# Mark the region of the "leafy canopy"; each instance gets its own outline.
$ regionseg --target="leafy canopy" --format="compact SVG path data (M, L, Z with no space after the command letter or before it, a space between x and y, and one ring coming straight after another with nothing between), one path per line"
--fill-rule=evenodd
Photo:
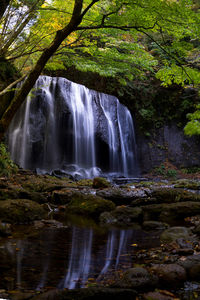
M190 0L126 0L100 0L88 10L77 30L71 33L62 43L56 52L46 65L46 69L60 69L73 66L80 70L96 72L104 76L113 76L123 83L134 78L142 78L149 73L161 80L164 87L174 83L179 85L192 84L198 86L200 82L200 76L198 67L199 61L194 59L195 53L199 52L199 45L195 45L193 41L197 40L200 34L200 17L197 4ZM28 72L37 61L42 51L48 47L55 37L57 31L62 30L71 17L74 5L74 0L65 1L61 0L30 0L22 1L12 0L10 6L0 25L2 42L4 46L10 38L12 24L15 34L21 23L25 25L6 50L5 54L8 59L14 60L17 67L24 73ZM90 4L92 0L83 0L83 10Z

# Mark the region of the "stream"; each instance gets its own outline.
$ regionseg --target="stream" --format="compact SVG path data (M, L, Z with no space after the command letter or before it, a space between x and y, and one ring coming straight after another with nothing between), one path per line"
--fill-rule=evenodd
M85 220L79 219L79 224L70 221L64 226L59 227L47 226L38 229L33 226L25 226L21 225L15 226L15 233L11 238L1 240L0 249L1 288L8 290L41 290L49 287L62 289L64 288L71 289L83 287L89 282L100 281L109 276L118 270L125 270L133 266L134 262L132 258L135 247L147 249L155 245L159 245L159 235L155 233L147 233L139 229L120 229L116 228L106 229L101 227L96 224L89 225L85 225Z

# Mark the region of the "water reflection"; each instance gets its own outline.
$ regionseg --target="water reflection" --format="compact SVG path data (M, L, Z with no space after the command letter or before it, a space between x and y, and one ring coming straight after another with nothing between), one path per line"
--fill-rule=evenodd
M35 236L24 239L12 240L8 241L1 245L0 250L0 264L1 274L3 279L1 288L11 288L12 281L12 288L35 289L39 290L47 286L72 289L78 287L83 287L88 279L92 277L99 280L108 273L123 268L131 267L133 264L130 254L134 251L130 244L137 243L143 246L152 244L152 237L140 230L123 230L113 229L106 232L101 232L88 228L71 227L73 228L52 229L48 228L39 233ZM9 277L9 286L7 281Z
M59 287L72 289L76 287L77 283L79 283L80 287L84 286L85 283L88 278L89 274L91 261L92 245L93 233L92 229L86 229L82 230L78 228L74 227L73 229L72 240L72 244L70 256L68 266L68 270L65 277L63 281L63 283L59 284ZM80 238L81 235L81 240Z

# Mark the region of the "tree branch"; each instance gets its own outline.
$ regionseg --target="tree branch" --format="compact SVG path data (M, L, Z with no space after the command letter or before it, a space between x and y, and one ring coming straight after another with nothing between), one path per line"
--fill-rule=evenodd
M28 74L24 75L15 81L13 82L5 88L5 89L0 92L0 96L2 96L8 92L11 90L9 89L11 89L18 83L24 79L27 75Z

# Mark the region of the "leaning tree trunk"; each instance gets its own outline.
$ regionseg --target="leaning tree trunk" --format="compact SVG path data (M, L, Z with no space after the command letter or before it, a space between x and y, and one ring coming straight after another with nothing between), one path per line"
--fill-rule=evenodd
M66 38L74 31L75 31L78 26L81 22L85 13L88 12L86 8L82 14L81 13L83 4L83 0L75 0L74 8L72 16L70 21L67 26L62 29L58 31L53 41L49 47L45 49L34 67L27 77L19 90L16 94L11 103L4 113L0 121L0 141L2 140L5 133L11 121L17 110L25 99L30 91L34 85L37 79L41 73L50 57L54 54L60 45L64 40ZM88 7L90 7L96 2L100 0L93 0Z
M6 10L7 6L8 7L10 0L1 0L0 9L0 19L1 19L3 15Z

